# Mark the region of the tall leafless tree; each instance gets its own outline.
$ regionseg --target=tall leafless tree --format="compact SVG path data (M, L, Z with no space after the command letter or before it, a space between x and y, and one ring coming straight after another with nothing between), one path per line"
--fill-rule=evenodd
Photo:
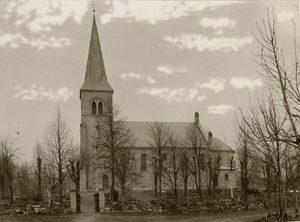
M130 147L121 147L118 151L116 155L116 165L115 163L116 169L116 175L117 183L121 190L122 206L123 211L126 208L128 196L127 194L127 190L129 190L131 184L135 182L136 181L139 174L139 172L137 169L136 161L134 155L134 154L130 149Z
M190 166L190 162L189 153L187 150L183 150L181 153L180 164L181 177L182 177L184 197L187 197L188 193L188 181L191 174Z
M36 143L36 144L33 151L33 159L32 166L33 172L36 178L36 184L37 190L36 199L39 201L43 200L42 199L42 174L43 156L43 151L42 144L38 143Z
M99 167L104 168L110 172L111 176L111 201L114 201L116 190L115 191L116 183L116 160L118 151L122 148L130 145L132 141L132 134L128 127L127 127L125 122L123 118L121 117L121 113L118 107L114 106L115 107L107 107L107 111L102 118L98 118L99 134L100 134L96 140L96 159L98 159Z
M156 187L155 191L157 191L157 187L158 187L158 191L159 199L161 199L162 189L162 180L164 169L164 164L166 152L167 142L168 144L167 137L167 130L168 130L164 123L160 122L155 122L150 126L149 131L149 135L151 139L150 145L152 148L152 165L154 170L154 174L155 180L158 183L155 183L155 187ZM155 195L157 195L157 192L155 192Z
M215 197L216 191L217 186L218 188L219 183L219 179L221 163L221 158L220 154L210 155L212 154L208 155L208 160L206 164L206 174L207 186L207 190L210 200L211 200Z
M46 151L45 149L46 158L48 158L48 162L47 166L54 169L48 169L48 173L55 172L57 176L59 196L59 202L62 203L63 199L63 192L65 179L67 174L66 167L67 162L71 147L72 147L72 137L67 127L65 120L64 120L60 110L58 109L55 119L50 123L45 139L45 145Z
M285 209L283 193L284 189L283 184L283 161L286 154L286 150L289 144L282 142L283 138L281 132L286 130L286 126L287 114L280 112L280 108L278 108L275 104L274 98L270 92L270 96L268 96L266 101L257 100L257 107L250 106L250 112L247 116L242 114L242 122L246 127L246 129L240 128L250 141L253 146L258 153L262 155L261 159L265 161L266 167L266 174L268 179L270 173L272 169L276 172L276 186L278 190L278 213L281 219L286 214ZM267 187L267 190L271 190L271 187ZM271 185L268 181L267 186Z
M9 198L11 203L13 202L14 192L13 184L14 180L14 168L15 168L14 164L14 160L16 156L17 149L13 140L7 137L0 140L0 153L2 160L2 165L5 178L7 178L9 191Z
M237 149L238 159L240 166L241 173L240 174L241 189L242 195L241 195L243 200L245 204L245 210L248 210L248 193L249 185L251 180L253 169L252 170L253 165L252 162L251 149L251 145L245 134L245 130L239 130L238 128L237 133ZM239 126L242 127L244 126Z
M173 131L169 130L167 132L167 157L165 170L164 172L167 178L168 183L170 188L173 190L175 198L179 197L178 196L178 189L180 181L181 165L181 158L182 152L180 148L181 147L180 140L177 134L176 136Z
M191 175L193 176L195 185L199 196L200 198L202 195L202 173L203 175L205 169L205 165L204 162L208 147L208 143L204 135L205 135L205 131L197 122L195 123L191 123L189 127L186 129L185 136L185 141L184 139L185 146L190 148L191 163L190 165Z
M68 159L68 163L66 166L68 172L71 179L75 185L76 205L76 212L79 213L80 213L81 209L80 208L81 201L80 196L80 173L83 167L84 161L84 154L83 154L79 152L79 148L77 146L73 146Z

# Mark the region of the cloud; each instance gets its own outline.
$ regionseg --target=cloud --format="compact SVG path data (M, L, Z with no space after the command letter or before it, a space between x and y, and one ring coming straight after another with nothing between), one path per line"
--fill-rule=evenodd
M213 114L225 115L226 114L230 111L234 110L235 108L233 106L229 105L219 104L221 105L209 106L208 107L208 113Z
M207 96L205 95L201 95L197 96L196 100L199 102L203 101L207 99Z
M239 89L247 88L253 90L258 87L260 87L264 84L263 83L260 79L257 79L251 80L245 77L232 77L230 81L230 83L234 88Z
M289 21L295 17L296 16L295 12L291 11L282 11L278 13L277 16L278 21L282 22Z
M180 68L172 68L168 66L161 66L163 65L157 67L157 71L158 71L170 76L174 74L175 73L183 73L187 72L187 69L182 67Z
M64 48L62 47L68 46L72 44L71 40L67 38L59 38L42 36L37 38L32 38L30 39L24 36L23 34L19 33L10 34L8 33L4 33L0 32L0 47L8 47L12 49L16 49L17 48L21 45L27 45L36 48L36 49L41 50L47 48Z
M138 74L134 73L130 72L132 73L125 73L121 74L121 78L124 80L129 79L135 79L139 80L146 81L150 84L155 84L156 82L156 80L151 76L145 76Z
M210 80L206 82L201 84L197 83L195 84L200 88L204 88L212 90L216 93L218 93L225 90L225 82L227 82L223 79L219 79L211 78L212 79L208 79Z
M14 94L14 98L18 98L22 100L33 101L61 101L65 102L69 100L73 95L73 91L65 87L60 88L56 90L52 89L45 89L43 86L39 87L35 84L26 89L22 89L22 87L17 85L14 89L18 91Z
M141 94L150 95L150 96L165 100L169 102L175 102L179 103L186 102L192 102L196 100L196 101L200 102L208 98L204 95L198 95L198 90L195 88L187 89L189 88L184 88L170 89L166 87L163 88L146 88L138 89L137 92Z
M206 50L211 52L218 51L222 51L226 52L237 51L241 49L243 47L248 44L251 44L253 40L251 37L242 37L244 38L236 37L217 37L209 38L200 34L189 34L183 33L176 36L167 36L163 39L170 43L175 45L177 48L182 49L195 49L201 52L206 51Z
M227 28L231 29L231 28L235 27L236 23L236 21L231 19L227 17L213 18L204 17L200 20L199 25L205 28L210 28L214 29Z
M145 0L141 1L112 1L107 3L110 7L109 12L101 16L102 25L113 21L113 19L126 19L130 18L136 21L145 21L151 24L155 24L159 22L168 20L175 19L186 16L191 12L196 12L198 13L208 8L214 9L218 7L240 3L239 1L186 1L182 0L174 1L158 1Z
M16 18L16 20L14 25L19 26L25 25L29 30L34 33L47 32L51 31L53 26L60 26L64 24L69 18L78 23L81 23L83 17L87 11L88 7L89 1L67 0L69 1L61 0L52 0L44 1L28 0L24 1L20 0L16 0L8 2L4 10L3 17L7 19L11 17Z

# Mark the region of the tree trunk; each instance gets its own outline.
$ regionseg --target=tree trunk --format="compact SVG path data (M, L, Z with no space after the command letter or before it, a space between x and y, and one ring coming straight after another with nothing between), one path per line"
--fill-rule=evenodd
M184 197L187 197L188 187L188 180L187 176L184 180Z
M125 186L121 186L122 201L122 210L125 210L126 208L126 190Z
M13 190L13 177L12 175L13 173L9 163L7 163L7 173L9 185L9 194L10 204L14 203L13 202L14 191Z
M155 197L157 197L158 191L158 177L156 171L154 174L154 193Z
M115 153L113 148L112 147L111 154L111 162L112 160L111 167L111 190L110 188L111 196L111 202L117 201L115 199L116 196L115 191L116 193L115 188Z
M199 164L198 167L198 194L201 199L202 196L201 181L201 172Z
M5 197L5 192L4 179L1 179L1 199L3 200Z
M162 182L161 169L158 176L159 191L159 198L161 201L162 195Z
M41 179L42 167L42 160L41 158L37 158L38 168L37 182L38 182L37 196L37 200L40 201L42 200L42 183Z
M79 213L81 212L81 203L80 188L80 181L76 181L75 187L76 193L76 212Z
M298 205L297 190L295 184L294 187L293 191L294 199L294 204L295 214L295 218L299 218L299 212Z
M62 167L60 162L59 167L59 201L61 205L63 201L63 182Z

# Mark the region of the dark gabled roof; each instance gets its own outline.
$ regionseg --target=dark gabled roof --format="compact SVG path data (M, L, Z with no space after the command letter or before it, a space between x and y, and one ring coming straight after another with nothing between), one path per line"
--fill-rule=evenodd
M151 142L151 138L149 135L149 130L151 126L154 122L131 121L130 121L126 121L126 123L127 127L131 130L135 139L135 146L138 147L150 147ZM163 122L165 127L168 128L173 131L175 135L177 135L180 139L184 139L186 133L186 129L193 123L189 122ZM213 137L212 140L212 149L216 150L229 151L233 152L233 149L231 148L219 139L217 137Z
M93 20L92 29L89 48L88 58L84 82L80 90L80 91L89 90L114 91L113 90L107 79L101 48L95 17L94 15Z

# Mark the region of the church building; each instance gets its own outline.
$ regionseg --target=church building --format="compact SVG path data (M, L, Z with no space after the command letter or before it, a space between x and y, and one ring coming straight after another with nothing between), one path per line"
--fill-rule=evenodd
M92 27L86 70L84 81L80 89L81 111L80 138L80 146L81 152L89 156L89 161L85 164L81 173L80 191L81 201L81 212L94 212L103 209L104 194L110 190L110 180L109 173L95 165L95 144L94 136L98 135L100 124L96 120L100 118L100 120L107 111L107 107L113 107L113 96L114 90L108 80L109 74L106 73L104 63L95 17L94 15L92 23ZM149 129L154 122L148 122L126 121L126 125L132 132L136 142L134 147L129 147L133 151L137 167L140 172L138 180L131 187L132 191L140 192L154 190L154 183L153 168L151 164L151 151ZM206 148L212 155L219 155L221 159L219 187L223 189L228 189L233 186L236 187L236 180L230 165L230 160L232 160L234 155L234 150L219 139L210 132L204 136L210 149ZM196 113L194 122L164 122L165 126L173 131L180 138L184 138L186 129L192 124L199 124L199 115ZM190 189L195 189L192 177L188 184ZM163 185L163 190L168 190L167 186Z

